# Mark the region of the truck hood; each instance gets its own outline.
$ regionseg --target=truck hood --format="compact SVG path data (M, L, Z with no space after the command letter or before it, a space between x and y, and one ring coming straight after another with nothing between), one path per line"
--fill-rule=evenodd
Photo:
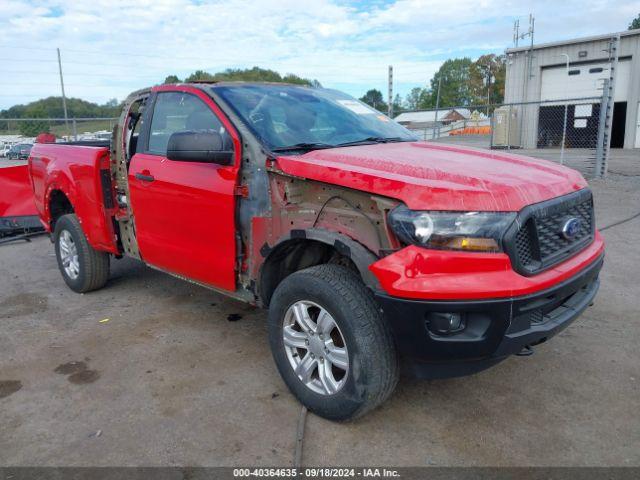
M336 148L312 151L299 156L281 156L277 158L277 166L287 174L347 187L401 200L411 209L420 210L492 211L518 211L527 205L533 204L585 188L587 184L583 177L576 171L548 161L507 153L426 142L401 142Z

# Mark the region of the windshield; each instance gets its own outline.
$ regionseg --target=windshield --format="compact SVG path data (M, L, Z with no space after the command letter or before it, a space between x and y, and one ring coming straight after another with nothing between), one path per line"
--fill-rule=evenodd
M414 141L415 137L406 129L367 105L343 93L333 90L286 85L231 85L213 87L214 91L222 97L236 112L257 137L272 150L311 150L317 148L327 148L341 145L395 141Z

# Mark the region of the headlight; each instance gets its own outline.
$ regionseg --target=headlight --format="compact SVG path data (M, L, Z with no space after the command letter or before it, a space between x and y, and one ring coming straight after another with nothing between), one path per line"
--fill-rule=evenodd
M502 251L501 239L504 233L514 220L517 214L513 212L504 213L486 212L454 212L432 211L413 211L404 205L400 205L390 212L389 217L390 226L402 242L437 249L448 249L469 251L497 252Z

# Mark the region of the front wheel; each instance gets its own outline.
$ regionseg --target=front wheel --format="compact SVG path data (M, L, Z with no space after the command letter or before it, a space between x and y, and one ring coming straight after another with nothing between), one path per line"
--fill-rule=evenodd
M61 274L67 285L75 292L83 293L98 289L105 285L109 276L109 253L95 250L88 242L83 232L79 222L75 214L68 214L62 216L56 221L54 235L55 252Z
M392 335L371 293L356 274L341 265L320 265L294 273L281 282L274 293L269 310L269 335L272 352L279 371L288 387L297 398L314 413L332 420L346 420L360 416L384 402L393 392L399 376L398 360Z

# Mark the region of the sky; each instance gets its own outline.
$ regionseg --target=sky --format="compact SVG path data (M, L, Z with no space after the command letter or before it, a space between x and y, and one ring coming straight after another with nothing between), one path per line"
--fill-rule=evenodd
M169 73L183 77L198 69L214 72L230 68L263 67L319 80L323 86L341 90L358 97L371 87L386 93L388 66L394 66L394 92L404 96L415 86L425 86L444 60L466 56L476 58L485 53L501 53L512 45L513 21L519 18L522 29L526 29L529 12L535 16L535 42L540 43L626 30L628 25L640 12L640 0L540 0L374 0L360 1L338 0L125 0L60 1L0 0L0 109L60 93L56 48L60 48L67 96L103 103L112 98L122 99L133 90L162 82Z

